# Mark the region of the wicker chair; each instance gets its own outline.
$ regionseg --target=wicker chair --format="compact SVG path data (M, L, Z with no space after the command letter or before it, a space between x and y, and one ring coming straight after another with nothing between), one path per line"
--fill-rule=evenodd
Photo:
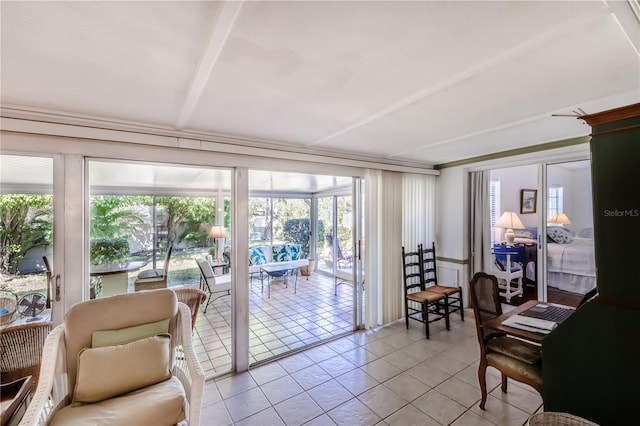
M191 311L192 330L194 329L197 316L200 305L205 302L207 298L207 294L202 290L196 287L178 287L172 289L176 294L178 301L183 303L187 305Z
M31 375L33 380L33 388L35 389L37 385L39 377L43 347L47 336L52 328L52 322L36 322L27 324L15 326L3 329L0 333L0 382L5 383L12 382L18 379Z

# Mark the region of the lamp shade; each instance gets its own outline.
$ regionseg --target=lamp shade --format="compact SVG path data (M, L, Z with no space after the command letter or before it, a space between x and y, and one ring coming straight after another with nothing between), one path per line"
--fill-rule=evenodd
M525 227L518 216L515 212L504 212L496 222L494 226L496 227L508 229L524 229Z
M501 228L506 228L505 237L507 245L513 245L515 237L513 230L513 228L520 229L526 228L521 221L518 216L515 212L504 212L501 216L496 222L494 226Z
M226 231L224 227L225 226L221 226L215 225L217 226L212 226L209 234L209 238L214 239L222 238L226 238Z
M551 218L548 223L557 225L562 226L566 224L571 224L570 220L566 214L562 212L558 212L560 213L555 213Z

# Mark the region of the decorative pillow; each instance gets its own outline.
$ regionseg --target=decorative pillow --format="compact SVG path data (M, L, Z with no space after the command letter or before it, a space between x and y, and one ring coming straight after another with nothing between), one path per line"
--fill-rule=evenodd
M249 253L250 261L251 265L258 265L267 263L267 259L262 247L255 247L249 249Z
M524 229L516 229L514 230L515 238L519 238L536 239L537 237L537 230L536 228L528 229L530 228L526 228Z
M285 244L290 256L290 260L298 260L300 259L301 251L301 244L295 244L287 243L289 244Z
M155 322L114 330L106 330L94 331L92 334L92 348L126 344L141 339L169 332L169 318Z
M78 357L77 376L73 404L92 403L100 401L152 385L163 381L171 377L170 366L170 334L163 334L135 341L127 344L95 348L85 348L79 352Z
M547 236L554 242L560 244L568 244L573 242L574 238L568 230L562 227L557 226L547 227Z
M273 245L272 247L273 261L276 262L291 261L291 254L289 250L288 244L280 244L278 245Z

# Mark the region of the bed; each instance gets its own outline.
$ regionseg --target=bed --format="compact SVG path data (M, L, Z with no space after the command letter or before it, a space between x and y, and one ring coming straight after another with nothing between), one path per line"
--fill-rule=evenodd
M573 236L568 230L557 227L548 227L547 232L548 237L547 244L547 269L548 275L547 286L574 293L583 294L596 287L596 270L593 238L577 236ZM576 235L590 235L587 233L579 233Z
M565 228L557 227L547 227L547 271L548 275L547 286L564 291L580 294L585 294L590 290L596 287L595 260L593 233L591 227L582 230L575 236ZM537 243L537 228L528 228L516 231L515 243ZM526 268L526 277L532 279L535 275L535 265L531 262Z

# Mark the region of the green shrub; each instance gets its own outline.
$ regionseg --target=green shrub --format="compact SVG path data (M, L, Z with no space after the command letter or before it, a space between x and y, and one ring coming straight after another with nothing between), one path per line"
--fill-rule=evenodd
M129 245L127 239L123 237L117 237L113 238L100 238L92 239L90 243L90 261L92 265L108 264L124 262L129 256Z

